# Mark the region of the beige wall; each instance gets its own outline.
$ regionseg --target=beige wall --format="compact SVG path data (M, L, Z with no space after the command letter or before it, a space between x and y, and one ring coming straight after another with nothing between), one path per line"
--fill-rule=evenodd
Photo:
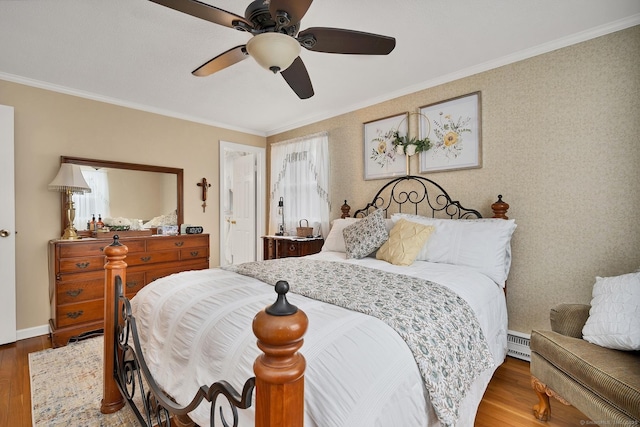
M102 159L180 168L184 168L184 198L185 222L200 225L211 235L211 265L219 265L218 223L218 188L219 168L218 153L220 140L264 147L266 138L167 117L45 90L0 80L0 103L15 107L15 149L16 235L17 322L18 330L47 325L49 317L47 255L47 241L60 236L60 194L47 191L47 186L58 171L60 155ZM202 212L200 197L201 191L195 184L205 176L211 185L206 213Z
M338 217L345 198L353 208L362 207L385 181L363 181L363 123L407 111L416 112L419 107L476 91L482 91L482 121L483 165L481 169L428 174L467 207L478 207L486 215L490 215L490 205L500 193L511 206L509 214L519 224L513 239L514 258L508 285L509 328L529 334L531 328L549 328L548 309L558 302L589 302L595 276L616 275L638 269L640 263L640 26L626 30L346 114L268 138L269 143L326 130L330 138L332 218ZM417 121L411 120L411 136L417 135ZM417 158L410 171L418 172Z

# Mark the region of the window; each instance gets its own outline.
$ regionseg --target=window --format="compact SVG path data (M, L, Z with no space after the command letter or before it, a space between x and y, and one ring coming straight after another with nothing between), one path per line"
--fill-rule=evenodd
M328 235L330 206L328 190L329 175L328 133L324 132L271 145L271 181L269 234L276 234L282 221L282 217L279 213L278 203L282 197L283 204L284 226L285 233L295 235L296 227L300 226L300 221L306 226L303 220L307 220L310 227L314 227L314 232L324 236Z
M91 167L82 166L82 174L92 191L90 193L78 194L73 195L74 206L76 212L74 225L77 230L87 230L87 222L91 221L93 214L98 220L98 215L101 215L103 220L110 216L109 201L109 188L107 171L101 170L97 170Z

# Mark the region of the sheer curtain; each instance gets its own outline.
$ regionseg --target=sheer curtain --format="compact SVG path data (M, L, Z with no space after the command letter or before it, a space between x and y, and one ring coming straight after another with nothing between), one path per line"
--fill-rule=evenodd
M91 193L77 194L72 195L76 212L74 223L75 229L82 230L87 229L87 224L92 218L95 214L96 222L100 214L103 220L110 216L109 201L109 192L108 175L106 171L82 167L82 174L91 189Z
M271 174L269 234L276 234L282 221L278 205L279 199L283 198L285 232L292 235L296 235L296 229L302 220L308 221L310 227L314 227L314 232L327 236L329 229L330 200L328 192L329 184L329 165L328 136L327 131L307 136L274 144L271 147ZM307 224L303 221L303 227Z

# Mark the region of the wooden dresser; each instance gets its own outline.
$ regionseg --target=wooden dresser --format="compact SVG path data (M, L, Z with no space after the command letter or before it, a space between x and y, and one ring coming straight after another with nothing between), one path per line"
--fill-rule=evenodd
M263 259L266 260L290 257L298 257L318 253L321 249L324 243L323 238L294 238L287 236L263 236Z
M50 325L53 347L65 346L70 338L86 333L103 329L105 265L104 247L112 243L113 239L85 239L77 241L54 240L49 242L49 265L50 277L49 294L51 306ZM195 234L193 235L129 237L121 237L120 242L128 247L128 253L125 261L128 265L125 289L126 296L131 299L142 287L158 278L182 271L209 268L209 234Z

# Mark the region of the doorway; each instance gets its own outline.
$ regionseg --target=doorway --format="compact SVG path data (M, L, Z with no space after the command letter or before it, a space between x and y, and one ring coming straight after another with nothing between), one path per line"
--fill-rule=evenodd
M15 342L17 338L16 319L16 293L15 270L15 199L14 176L14 107L0 105L0 206L0 245L2 256L0 256L0 272L2 279L0 283L0 345Z
M266 179L265 148L251 146L228 142L220 141L220 177L219 181L220 189L220 266L258 260L263 258L261 237L264 233L265 227L265 191Z

